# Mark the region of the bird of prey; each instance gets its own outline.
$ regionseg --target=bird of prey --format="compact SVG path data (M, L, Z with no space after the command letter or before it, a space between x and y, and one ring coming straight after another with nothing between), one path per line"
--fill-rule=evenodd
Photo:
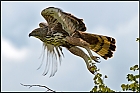
M115 39L111 37L93 34L83 32L87 30L86 29L85 25L83 22L83 20L76 17L68 13L64 12L60 9L58 8L51 7L44 9L41 13L41 14L45 19L48 22L46 23L40 23L39 25L40 27L32 31L29 35L29 36L33 36L39 39L43 42L44 48L44 49L47 48L47 55L52 54L52 56L54 59L61 58L62 54L63 56L62 47L63 47L67 48L71 53L80 57L83 58L87 66L88 70L92 73L91 68L93 66L92 64L92 60L99 62L98 59L100 57L93 56L91 52L91 50L95 52L105 59L110 58L113 56L113 50L114 52L116 47L115 44ZM47 74L50 66L50 62L52 65L52 71L50 76L54 76L57 70L57 64L56 60L51 62L49 59L46 65L45 75ZM79 47L85 48L88 52L90 56L89 56L80 48Z

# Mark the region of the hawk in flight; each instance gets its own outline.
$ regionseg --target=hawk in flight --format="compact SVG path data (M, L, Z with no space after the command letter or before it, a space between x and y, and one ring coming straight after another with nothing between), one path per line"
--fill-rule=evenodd
M34 29L29 35L35 37L39 39L43 42L44 50L46 49L47 51L47 60L46 67L44 73L45 76L51 68L51 75L49 76L54 76L57 70L58 64L57 60L61 62L62 55L63 57L64 55L62 51L62 47L64 47L68 50L73 54L78 56L84 59L85 62L89 71L92 73L91 69L94 65L92 60L96 61L94 62L99 62L99 57L95 56L93 56L91 51L93 51L95 52L103 58L107 60L107 59L112 57L113 55L113 50L114 52L116 48L115 43L116 42L114 38L106 36L94 34L89 33L85 32L86 30L85 24L83 23L83 19L80 19L69 13L63 12L61 9L53 7L49 7L43 10L42 10L41 14L45 19L47 22L48 23L44 22L39 23L39 28ZM87 50L88 54L85 53L80 47L84 48Z

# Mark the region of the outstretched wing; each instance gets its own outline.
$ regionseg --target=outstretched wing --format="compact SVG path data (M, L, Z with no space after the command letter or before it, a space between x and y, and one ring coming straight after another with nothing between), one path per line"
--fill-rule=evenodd
M61 46L56 46L49 44L48 44L44 42L43 41L44 50L44 52L46 48L47 52L47 60L45 61L47 61L44 73L42 74L45 75L49 72L50 66L51 68L51 73L50 77L53 76L54 76L55 72L56 74L57 68L58 67L57 64L58 64L57 61L58 59L61 65L62 54L64 57L64 54L63 54ZM43 27L48 27L48 24L43 22L38 24L40 25L38 26ZM59 26L53 28L57 29L55 28L60 29L63 27L57 27ZM51 21L48 21L49 24ZM42 64L41 62L41 64L40 67ZM52 68L51 66L52 64Z
M43 42L44 50L47 49L47 60L46 67L44 73L44 75L46 75L50 69L51 66L51 75L49 76L54 76L57 70L57 61L58 57L60 60L58 61L61 61L61 58L63 54L61 46L66 47L71 53L80 57L84 59L89 70L90 71L92 60L98 62L97 57L92 55L91 50L92 50L98 54L105 59L110 58L113 56L113 50L114 52L116 47L115 44L115 39L107 36L97 35L95 34L85 33L86 29L85 25L83 22L83 20L78 18L74 16L69 13L64 12L60 9L58 8L51 7L44 9L41 13L41 14L45 19L48 22L46 23L41 23L39 24L40 28L38 28L32 31L29 35L29 36L33 36L40 39ZM79 48L77 46L85 48L88 52L90 56L89 56L85 53Z
M68 13L62 11L61 9L52 7L49 7L45 9L41 12L41 14L45 19L48 23L48 25L52 28L55 24L60 23L61 23L63 29L68 33L69 33L70 36L74 31L78 30L82 31L86 31L86 28L84 22L83 24L83 19L80 19Z

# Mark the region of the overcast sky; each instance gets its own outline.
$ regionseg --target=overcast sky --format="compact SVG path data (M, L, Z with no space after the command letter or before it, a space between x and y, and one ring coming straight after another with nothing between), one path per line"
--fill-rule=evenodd
M87 28L87 32L92 33L114 37L116 40L116 50L112 58L105 60L101 58L101 63L97 64L98 68L102 71L100 71L103 75L107 75L109 77L105 80L105 84L112 89L117 91L121 91L121 83L128 83L126 79L126 75L133 72L129 71L130 66L138 64L139 58L139 45L136 41L139 31L138 23L139 17L138 9L139 7L138 2L51 2L2 2L1 13L2 17L1 26L1 41L2 49L1 72L2 80L1 86L2 91L47 91L43 88L36 87L30 88L21 86L20 83L27 84L36 84L45 85L52 89L56 91L89 91L94 87L93 78L94 76L87 70L86 65L83 59L72 54L67 50L64 47L63 50L65 56L62 61L62 63L54 77L49 78L49 76L42 76L45 66L42 66L41 69L37 70L42 60L43 59L39 58L42 52L42 42L38 39L31 37L29 39L28 35L32 30L38 27L39 22L45 22L44 18L41 15L41 11L46 8L51 6L59 8L66 12L70 13L76 16L76 17L84 19L84 24L85 22ZM98 56L98 55L93 52L94 55Z

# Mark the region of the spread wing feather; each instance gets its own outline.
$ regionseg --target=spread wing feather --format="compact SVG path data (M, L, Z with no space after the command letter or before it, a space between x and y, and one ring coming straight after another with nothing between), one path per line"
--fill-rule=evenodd
M68 13L64 12L60 9L58 8L51 7L44 9L41 13L41 14L45 19L48 23L48 25L51 25L52 19L49 23L49 18L54 18L54 20L56 23L53 24L55 24L58 22L61 23L63 29L68 33L69 33L70 36L74 31L78 30L82 31L86 31L86 28L84 22L83 24L83 20L76 17Z
M64 54L63 54L61 46L56 46L48 44L44 42L43 45L45 50L46 48L47 50L47 60L45 61L47 61L45 69L43 75L46 75L48 72L51 66L52 66L51 70L51 74L50 77L53 76L54 76L55 72L56 74L57 68L58 67L57 64L58 64L57 61L58 59L61 64L62 54L64 57ZM48 19L48 23L47 25L47 23L40 23L39 25L40 27L44 27L45 25L47 28L49 23L50 24L54 22L52 22L54 19L50 17L50 19ZM55 29L59 27L54 27Z
M58 8L50 7L43 10L42 9L41 15L44 17L47 22L48 23L41 23L39 24L40 28L45 27L43 26L48 27L47 32L52 32L50 31L62 33L63 35L68 36L72 36L71 39L72 37L74 44L73 42L73 47L67 48L69 47L66 47L69 51L76 55L81 57L85 60L87 65L88 65L88 61L89 57L85 55L83 51L76 47L76 40L73 39L75 38L79 38L83 41L89 44L89 49L90 49L98 54L105 59L109 58L113 56L113 50L114 52L116 47L115 44L115 39L107 36L97 35L95 34L85 33L86 29L84 22L83 24L83 19L80 19L74 16L69 13L64 12L60 9ZM52 68L50 77L51 76L54 76L57 70L57 59L58 57L60 62L63 54L61 46L56 46L48 44L44 42L43 44L45 49L46 47L47 49L47 61L46 66L44 73L44 75L46 75L51 67ZM75 31L79 34L76 34L74 33ZM73 32L75 35L72 35L73 34ZM48 59L48 58L52 58L50 59ZM78 42L77 44L79 44Z

